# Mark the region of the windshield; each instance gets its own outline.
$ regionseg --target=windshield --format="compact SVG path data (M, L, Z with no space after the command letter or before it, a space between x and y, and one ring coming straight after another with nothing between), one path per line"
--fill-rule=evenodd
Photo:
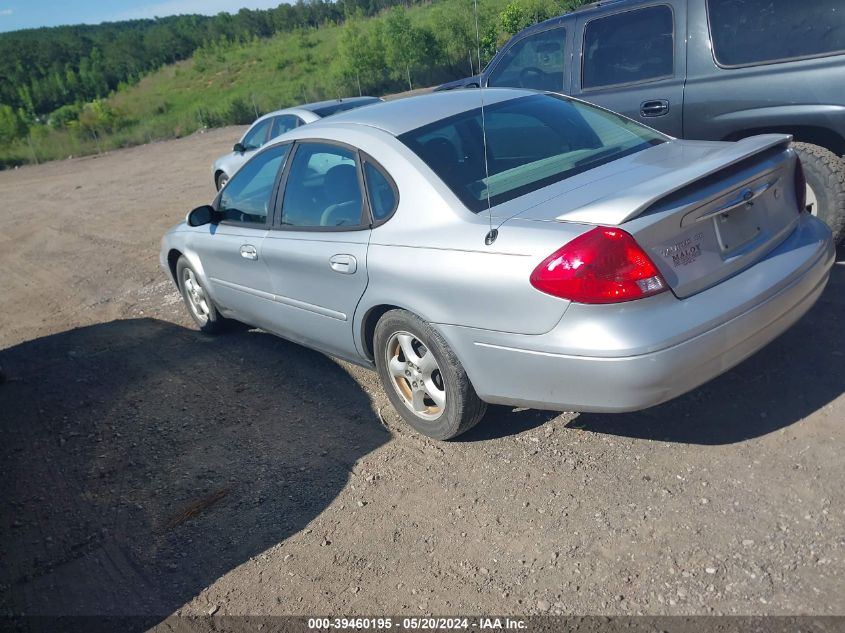
M551 94L537 94L493 104L484 108L487 154L487 167L485 171L484 142L480 107L402 134L398 138L420 157L443 181L471 211L478 212L486 208L488 195L493 206L630 154L667 141L668 137L620 116L587 104Z
M373 96L372 98L366 98L356 99L353 101L344 101L312 110L316 114L322 118L335 114L378 102L381 100Z

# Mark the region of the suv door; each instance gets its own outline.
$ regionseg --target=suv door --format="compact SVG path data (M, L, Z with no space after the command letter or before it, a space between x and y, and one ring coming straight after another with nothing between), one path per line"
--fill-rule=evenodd
M280 173L290 144L271 147L259 153L236 173L218 195L214 205L223 217L219 223L206 225L194 240L193 248L198 254L210 286L209 290L216 304L227 314L252 325L265 326L272 315L273 303L273 290L269 273L262 256L262 244L270 223L270 211L273 207Z
M568 61L570 54L566 26L560 23L539 31L528 31L522 38L514 38L504 50L488 73L485 69L485 86L490 87L512 87L533 89L564 93L568 92Z
M816 0L812 2L782 2L710 0L689 3L689 40L687 85L685 91L685 137L690 139L731 140L757 133L776 131L809 135L803 140L845 153L845 31L845 4L840 0ZM828 130L839 130L838 135Z
M683 107L686 66L685 42L686 7L684 2L668 3L664 1L598 15L577 16L576 59L580 59L580 71L573 71L573 95L624 115L676 137L683 136Z
M271 329L285 337L342 357L353 358L357 356L353 338L352 322L355 309L367 285L366 257L371 228L370 212L364 196L358 151L350 147L320 140L316 141L297 141L294 153L289 162L273 228L264 240L262 254L270 270L277 305Z

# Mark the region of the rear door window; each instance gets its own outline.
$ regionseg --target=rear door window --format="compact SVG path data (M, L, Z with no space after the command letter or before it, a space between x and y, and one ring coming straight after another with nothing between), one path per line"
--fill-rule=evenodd
M615 85L637 83L672 76L674 72L674 31L672 10L668 6L659 5L616 14L590 21L585 28L583 48L582 88L587 89Z
M740 66L818 56L845 51L845 2L841 0L731 0L707 0L707 6L711 37L716 61L723 66Z
M285 187L282 208L281 225L289 227L305 227L338 228L361 227L362 221L363 199L360 186L357 163L357 153L353 150L335 145L315 142L302 142L298 146L293 158Z
M518 87L559 92L564 91L564 77L565 65L564 56L566 33L565 28L556 28L527 36L515 43L505 52L495 68L490 74L487 85L491 87Z

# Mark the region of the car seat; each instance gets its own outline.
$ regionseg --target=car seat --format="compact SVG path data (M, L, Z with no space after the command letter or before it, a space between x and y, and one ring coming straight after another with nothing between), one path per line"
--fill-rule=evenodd
M351 164L340 164L333 167L326 172L323 188L327 197L330 202L321 215L320 226L355 226L361 224L361 195L356 167Z

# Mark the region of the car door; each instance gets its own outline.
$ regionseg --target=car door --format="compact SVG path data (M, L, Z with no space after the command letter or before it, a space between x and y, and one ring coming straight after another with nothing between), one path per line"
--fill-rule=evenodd
M354 148L325 141L298 141L289 162L274 225L263 242L262 254L269 269L278 307L274 317L273 330L288 338L339 356L348 358L356 356L352 327L354 311L367 285L366 255L371 229L370 210L363 191L360 158Z
M538 31L529 31L524 37L513 40L489 71L485 70L484 82L487 87L509 87L526 88L564 93L568 93L569 65L570 52L566 26L559 23L551 27Z
M683 136L683 104L686 67L685 42L686 6L681 2L671 4L665 2L651 4L594 17L578 16L576 23L576 59L580 59L580 72L573 72L572 95L620 113L642 123L676 137Z
M262 244L268 231L280 173L290 146L284 144L271 147L257 154L238 171L218 195L214 205L221 217L220 222L203 227L205 231L197 236L193 245L199 257L215 303L227 314L252 325L265 327L272 316L273 302L273 288L268 269L262 257Z

